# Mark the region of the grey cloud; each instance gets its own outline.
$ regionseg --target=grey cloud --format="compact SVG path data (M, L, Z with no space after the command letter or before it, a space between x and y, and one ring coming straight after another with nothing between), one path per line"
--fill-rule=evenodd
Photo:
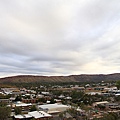
M17 74L39 74L46 75L69 74L92 73L98 73L105 72L105 73L117 71L117 69L119 73L119 54L120 48L119 50L120 41L119 43L120 25L120 13L119 15L120 8L120 4L119 0L108 0L104 1L98 0L53 0L49 1L43 0L18 0L20 1L12 0L5 0L0 2L0 40L0 71L0 75Z

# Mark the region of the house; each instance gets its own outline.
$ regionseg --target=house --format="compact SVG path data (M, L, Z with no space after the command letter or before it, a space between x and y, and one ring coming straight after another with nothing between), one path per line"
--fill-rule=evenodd
M33 99L22 99L22 102L25 103L36 103L37 101L37 99L35 98Z
M60 99L54 99L56 103L61 103L63 101Z
M19 101L15 103L11 106L14 108L16 107L20 107L22 110L23 111L29 111L32 105L31 103L27 103L19 102Z
M116 93L118 94L115 94L115 96L120 96L120 93Z
M110 102L106 101L100 101L102 102L97 102L93 103L93 106L104 105L108 104Z
M102 93L100 92L89 92L85 94L92 95L102 95Z
M64 95L60 95L60 96L57 97L61 99L65 98L65 96Z
M41 92L42 95L50 95L50 93L48 92Z
M76 85L77 86L73 87L71 88L78 91L84 91L85 89L85 87L80 87Z
M49 114L43 111L35 111L31 112L28 112L28 114L16 115L13 116L13 119L16 120L31 120L33 118L36 120L48 120L53 117L52 116L52 115Z
M63 99L69 100L72 100L72 97L69 97L69 96Z
M20 94L21 94L19 89L17 88L1 88L1 90L2 90L4 94L9 95L7 94L12 94L16 95L17 93L17 95Z
M15 115L13 116L13 120L31 120L33 117L31 115L27 114L22 114L24 115Z
M34 111L32 112L28 112L29 116L30 115L37 120L48 120L53 117L52 116L52 115L49 114L43 111Z
M104 87L95 87L94 90L101 91L105 90L104 89Z
M22 115L14 115L13 118L13 120L23 120L24 118L24 116Z
M1 102L9 104L10 102L10 100L8 99L0 99L0 103Z
M39 94L35 97L38 98L44 98L44 95L40 94Z
M107 106L111 109L119 109L120 107L120 105L117 103L108 103Z

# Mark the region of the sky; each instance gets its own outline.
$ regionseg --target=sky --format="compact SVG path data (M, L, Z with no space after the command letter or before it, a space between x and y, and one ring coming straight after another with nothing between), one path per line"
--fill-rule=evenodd
M42 75L55 76L62 75L95 74L103 74L120 73L120 0L0 0L0 77L6 76L17 75Z

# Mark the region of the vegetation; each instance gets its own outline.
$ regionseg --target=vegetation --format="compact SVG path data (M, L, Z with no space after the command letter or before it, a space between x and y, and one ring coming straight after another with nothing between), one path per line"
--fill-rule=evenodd
M10 95L6 95L0 94L0 99L8 99L12 96L9 94Z
M109 114L105 114L103 117L99 118L95 118L92 120L120 120L120 116L116 113L107 113Z
M20 107L15 107L14 112L15 110L15 115L21 114L22 110Z
M108 81L112 80L115 81L119 79L120 79L120 74L118 74L120 73L112 74L106 75L102 74L96 75L78 75L62 76L49 76L51 77L45 76L39 76L25 75L17 76L2 78L0 79L0 83L12 83L10 84L15 83L12 86L17 83L19 83L22 85L25 85L20 83L25 83L26 83L26 86L28 82L29 83L31 84L32 82L33 84L42 83L46 84L46 83L48 84L49 82L55 84L58 82L59 83L67 83L74 82L72 83L77 82L75 83L79 82L77 83L82 82L92 82L90 81L96 82L104 80L104 81Z
M32 105L30 111L30 112L38 110L37 109L35 105L34 105Z
M120 96L116 96L115 99L116 102L120 102Z
M5 105L7 104L2 102L0 104L0 120L6 120L10 117L11 111L11 109Z
M42 81L43 82L35 80L33 83L32 78L34 79L39 78L39 77L35 77L29 78L31 76L23 76L23 79L18 77L14 79L15 78L13 76L14 82L11 82L12 81L10 78L10 82L5 84L7 84L15 86L15 85L20 88L24 88L19 90L25 91L25 93L23 91L23 94L19 95L15 98L15 101L21 101L22 99L31 99L34 98L38 103L35 105L33 105L29 111L35 111L37 110L36 105L39 104L46 103L47 101L51 101L48 103L54 103L57 101L64 103L62 104L70 105L73 107L65 112L61 113L60 114L59 116L62 120L65 116L66 112L70 114L71 116L77 120L78 119L82 118L83 120L87 120L89 118L86 118L90 115L93 117L97 115L99 112L102 117L100 118L94 118L94 120L118 120L119 115L115 113L111 113L107 112L107 114L102 113L99 111L103 111L102 112L108 109L108 106L103 105L99 105L96 107L92 106L93 102L107 101L119 103L120 101L120 96L116 96L113 94L109 93L108 95L109 91L103 91L105 85L108 88L112 86L115 86L115 82L117 87L120 88L120 81L114 81L108 83L102 82L97 83L93 82L88 82L88 81L80 83L81 78L79 81L80 76L69 76L70 80L72 79L70 78L74 79L73 81L69 82L68 81L62 82L64 81L64 77L59 77L61 78L55 77L40 77L40 79L40 80L43 79ZM10 113L9 111L10 109L5 105L7 104L3 103L0 106L0 120L6 120ZM89 91L95 92L93 91L100 92L106 92L106 94L98 95L100 94L91 95L86 93L91 92ZM21 114L22 111L20 107L15 107L15 113L16 115ZM4 99L9 98L12 96L13 98L13 95L6 95L0 94L0 99ZM88 80L94 77L92 76L83 75L83 80L85 79L84 77L89 78ZM84 111L86 112L82 114L81 115L80 110L78 114L77 108L79 108ZM44 91L47 92L51 93L49 94L40 96ZM96 76L96 80L102 80L100 79L105 77L103 75L101 76L100 74L101 78L98 78L98 76ZM83 90L77 89L78 86L80 87L81 86L85 88L85 90ZM52 79L52 83L51 81L49 82L47 81L48 79ZM56 82L57 79L61 79L60 81ZM77 86L76 89L73 89L74 86ZM7 117L6 118L2 118L3 115ZM29 103L29 100L24 102ZM89 86L86 86L86 84L89 84ZM34 94L34 96L31 95L29 94ZM15 81L16 79L19 81ZM29 95L26 94L27 92ZM106 96L107 93L107 98ZM38 98L41 97L43 98ZM95 89L96 87L96 91Z
M15 99L15 101L21 101L22 100L21 95L18 95Z
M116 85L119 90L120 88L120 80L118 80L117 82L116 80Z

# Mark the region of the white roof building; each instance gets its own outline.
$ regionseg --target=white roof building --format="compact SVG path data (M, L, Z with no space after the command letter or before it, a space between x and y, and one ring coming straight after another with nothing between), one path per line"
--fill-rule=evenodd
M89 92L85 94L92 95L97 95L95 94L101 95L103 93L99 92Z
M120 96L120 93L116 93L118 94L115 94L115 96Z
M17 119L23 119L25 117L22 115L14 115L14 118Z
M56 104L49 104L43 105L39 105L38 108L42 110L48 110L46 111L50 113L50 111L57 111L61 112L66 110L71 107L66 105L60 104L54 103Z
M25 103L18 101L17 102L13 104L13 107L16 107L14 106L18 107L23 107L32 106L32 104L30 103Z
M28 103L22 103L14 105L17 107L23 107L28 106L32 106L32 104L30 103L26 104Z
M28 114L24 114L24 117L27 118L31 118L32 116Z
M46 95L50 95L50 93L48 92L41 92L41 94Z
M102 104L105 104L103 105L110 103L107 101L102 101L100 102L96 102L92 105L94 106Z
M16 119L20 119L31 118L39 119L40 118L49 118L53 116L49 114L44 112L45 111L34 111L32 112L28 112L28 114L16 115L14 115L15 120Z
M65 96L63 95L61 95L57 98L65 98Z
M52 117L53 116L43 111L32 111L34 112L29 112L28 114L37 119L40 118L48 117Z

